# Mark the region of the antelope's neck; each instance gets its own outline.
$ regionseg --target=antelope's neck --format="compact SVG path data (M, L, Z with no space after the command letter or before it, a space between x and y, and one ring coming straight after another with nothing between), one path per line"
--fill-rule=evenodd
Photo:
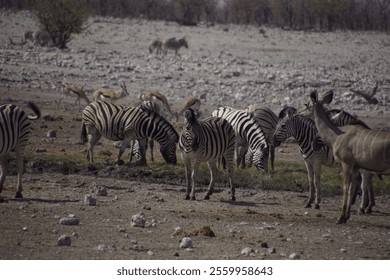
M323 140L326 144L332 147L336 141L337 137L343 132L329 120L324 111L323 108L322 108L318 106L314 106L314 118L315 124L319 134Z

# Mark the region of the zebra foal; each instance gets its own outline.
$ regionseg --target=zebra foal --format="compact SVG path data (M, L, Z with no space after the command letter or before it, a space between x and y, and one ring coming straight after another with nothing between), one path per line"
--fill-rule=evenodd
M34 103L29 102L28 107L32 110L34 114L33 116L29 116L20 108L12 104L0 106L0 169L1 173L0 178L0 193L2 190L7 173L7 162L6 155L10 152L14 150L16 155L17 171L18 175L17 180L17 190L14 198L22 198L22 175L24 170L23 157L25 148L28 142L30 131L30 120L37 120L41 117L40 111Z
M185 168L187 186L186 193L186 200L190 199L195 200L195 178L197 177L199 168L201 162L207 162L210 172L210 183L204 199L208 200L213 192L214 184L214 177L217 171L217 163L219 159L224 158L226 162L229 179L229 183L231 190L231 199L235 202L235 189L232 178L235 166L234 160L235 138L235 133L233 127L224 119L216 117L212 117L202 120L198 120L195 112L191 108L186 111L185 115L186 123L179 140L179 148L181 152L182 158Z
M160 152L167 163L176 164L177 160L176 155L176 147L179 137L172 125L162 117L149 109L142 106L136 107L126 107L103 101L96 101L89 104L83 111L82 118L81 140L82 144L88 142L87 160L93 164L93 146L100 140L101 136L113 141L123 141L115 162L119 164L122 154L129 145L131 140L139 140L149 138L156 140L160 145Z

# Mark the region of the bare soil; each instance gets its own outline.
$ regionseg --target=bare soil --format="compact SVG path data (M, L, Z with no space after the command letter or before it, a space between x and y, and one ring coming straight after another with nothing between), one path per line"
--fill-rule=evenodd
M101 18L95 20L85 33L75 37L65 51L28 44L21 46L10 45L8 38L18 39L26 31L37 27L30 14L1 11L0 30L0 103L15 103L24 108L28 100L36 102L45 118L32 123L31 141L27 149L28 161L23 179L23 200L14 200L16 179L14 169L5 182L0 205L0 259L288 259L292 257L303 259L390 259L390 196L378 194L372 215L359 215L355 204L350 221L344 225L335 224L341 207L341 196L324 197L320 210L303 208L307 193L269 191L253 187L237 189L237 202L229 201L228 189L220 186L209 201L202 200L204 189L199 190L196 201L184 201L185 179L167 177L151 180L149 174L157 171L148 167L124 166L118 167L111 165L117 151L112 142L103 139L94 152L109 163L99 165L100 170L89 170L85 158L85 146L78 144L81 115L71 99L65 100L66 110L56 107L62 85L73 84L83 86L89 96L93 89L103 86L119 89L119 81L126 81L133 96L117 101L132 106L138 103L137 96L141 89L157 89L166 94L174 109L179 108L184 99L191 95L202 96L206 116L220 104L242 108L251 103L263 103L278 112L284 105L300 106L307 102L307 96L311 88L323 90L333 87L339 93L334 104L355 112L373 127L388 129L390 116L388 105L390 52L387 35L374 33L308 33L265 28L267 38L256 27L218 26L181 27L173 23ZM148 52L148 44L155 38L181 37L185 35L189 41L190 49L180 49L181 57L176 57L171 53L162 58ZM64 171L54 170L40 161L42 155L62 159L82 159L86 162L82 170ZM349 86L370 92L377 81L380 86L377 96L379 105L367 105L364 100L345 94ZM302 162L297 147L286 143L275 158ZM144 228L131 226L132 216L143 211L147 223ZM69 216L79 218L79 225L60 225L60 219ZM190 249L179 248L179 243L184 236L190 236L194 246ZM72 246L57 246L60 235L70 235ZM97 200L96 206L89 206L84 203L85 194L92 194ZM107 186L107 196L98 196L94 191L96 185ZM249 256L241 254L243 248L253 248ZM47 131L56 131L56 137L47 137ZM157 170L163 174L164 164Z

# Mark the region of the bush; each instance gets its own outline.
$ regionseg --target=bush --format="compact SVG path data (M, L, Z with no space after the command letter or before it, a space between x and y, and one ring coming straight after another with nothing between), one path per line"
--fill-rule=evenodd
M54 45L55 46L61 49L67 48L67 43L71 40L72 34L78 34L82 32L84 23L88 20L89 14L85 0L38 0L34 8L39 21L42 26L41 29L49 34Z

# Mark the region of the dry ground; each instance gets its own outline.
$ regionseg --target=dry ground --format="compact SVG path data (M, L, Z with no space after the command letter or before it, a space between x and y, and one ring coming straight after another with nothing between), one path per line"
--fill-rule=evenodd
M379 81L378 105L365 105L363 101L344 95L336 99L338 107L347 107L356 112L374 127L389 127L388 91L389 55L388 36L374 33L356 33L315 34L266 29L267 39L253 27L222 26L190 28L180 27L171 23L102 19L93 23L88 32L75 38L65 52L28 45L18 47L8 45L8 36L18 36L35 25L33 19L25 14L11 14L2 10L1 25L1 52L0 103L15 103L24 107L27 100L34 100L40 107L43 114L52 116L53 120L43 119L33 123L32 137L27 153L30 159L24 179L24 200L14 200L16 175L9 176L1 194L4 200L0 205L0 259L237 259L244 258L267 259L288 259L292 253L302 259L390 259L390 196L377 195L373 215L356 215L356 206L349 222L345 225L335 225L340 209L341 197L324 197L320 210L303 208L307 193L280 192L251 188L237 189L237 202L230 202L227 189L220 188L209 201L203 201L199 192L197 201L184 201L184 178L161 178L156 183L148 179L148 174L155 172L149 168L125 167L104 167L98 172L88 170L87 166L68 175L52 170L40 161L40 157L54 155L60 159L84 159L85 147L78 144L80 121L80 113L72 107L73 100L66 100L66 110L56 108L60 87L70 83L85 86L88 94L95 88L105 85L119 89L119 80L126 80L134 95L119 102L132 105L137 102L135 97L142 88L158 88L165 92L176 109L188 95L204 95L205 110L207 114L218 105L244 107L252 102L263 102L277 111L287 104L295 106L304 104L310 88L326 89L334 86L341 95L349 84L368 91ZM147 47L150 41L156 37L183 36L189 36L190 49L180 51L183 57L175 58L171 55L164 59L148 54ZM84 198L97 184L107 186L108 196L97 196L97 206L85 206ZM97 147L95 153L112 161L117 151L109 141L102 140L102 145ZM277 154L277 159L301 161L296 146L285 145L283 153ZM131 227L132 215L144 212L147 223L145 228ZM80 225L68 226L59 224L60 219L70 215L79 217ZM191 235L193 247L190 251L178 247L183 235ZM57 246L58 237L65 234L71 236L72 246ZM248 247L254 250L251 256L242 256L241 251ZM138 174L129 179L120 175L130 171ZM49 138L45 135L49 130L56 131L57 137ZM210 227L216 237L210 237L204 227Z

